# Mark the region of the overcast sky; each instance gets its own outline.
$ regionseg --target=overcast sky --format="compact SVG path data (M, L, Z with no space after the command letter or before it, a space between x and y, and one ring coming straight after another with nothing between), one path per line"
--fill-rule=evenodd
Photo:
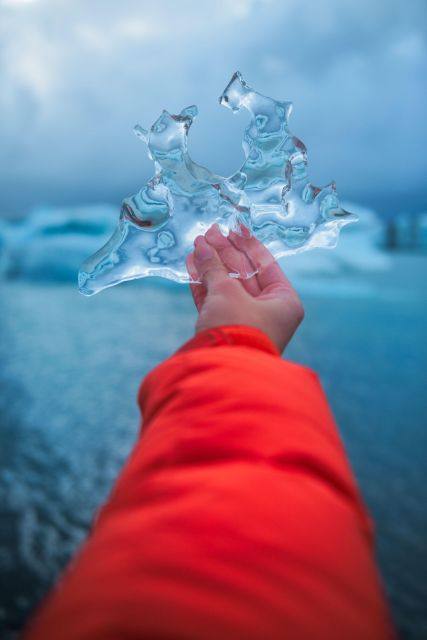
M256 0L175 1L97 0L0 0L0 158L0 212L22 212L42 204L62 204L100 201L117 203L135 191L151 176L153 167L141 142L131 133L135 122L149 128L164 107L174 113L195 102L200 112L190 133L189 148L193 159L226 176L234 172L242 162L241 138L248 117L242 113L235 115L218 105L218 98L233 72L238 68L252 87L265 94L294 102L291 129L308 146L310 181L320 186L335 178L341 198L373 206L383 214L427 209L427 124L427 3L423 0Z

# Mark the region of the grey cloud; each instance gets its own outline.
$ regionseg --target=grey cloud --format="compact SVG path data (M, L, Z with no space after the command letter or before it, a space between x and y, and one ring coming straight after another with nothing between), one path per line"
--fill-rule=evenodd
M196 159L225 174L233 172L242 159L241 138L246 119L219 107L216 100L235 68L239 68L253 87L274 97L294 100L292 129L309 147L310 175L316 184L335 178L341 195L374 204L383 210L424 206L426 190L424 186L426 127L423 111L426 102L427 50L425 37L426 3L415 0L405 6L394 0L380 2L327 0L321 3L305 0L222 0L214 5L193 1L163 2L56 0L37 0L19 7L10 0L1 4L0 84L2 169L0 209L24 209L42 203L119 200L138 188L153 170L144 148L130 133L135 121L149 127L163 107L174 112L195 101L201 113L191 132L190 148Z

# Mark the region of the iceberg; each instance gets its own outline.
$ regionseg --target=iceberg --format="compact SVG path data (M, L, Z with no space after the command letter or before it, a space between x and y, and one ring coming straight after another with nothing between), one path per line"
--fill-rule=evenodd
M9 278L22 278L40 281L75 281L75 273L87 254L96 250L100 243L110 235L114 228L117 215L116 206L100 204L65 207L39 207L19 221L0 220L0 274Z

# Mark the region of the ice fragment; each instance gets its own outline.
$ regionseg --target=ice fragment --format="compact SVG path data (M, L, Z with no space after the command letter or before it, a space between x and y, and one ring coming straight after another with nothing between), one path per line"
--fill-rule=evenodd
M289 131L288 120L293 104L275 100L257 93L246 84L240 73L236 71L219 100L235 113L244 107L252 116L244 134L243 145L246 160L238 171L229 178L213 174L210 170L195 163L189 155L187 147L188 132L198 112L196 106L189 106L176 116L164 110L148 132L137 124L135 132L147 145L150 158L154 161L155 175L139 192L123 201L118 226L108 243L84 262L79 273L79 290L87 296L126 280L150 276L160 276L180 282L191 282L184 260L192 250L194 240L216 222L225 236L231 229L239 233L244 226L267 246L276 258L318 247L333 248L336 244L341 226L357 220L356 216L343 210L339 203L334 182L322 189L310 185L307 176L307 155L305 145ZM235 277L249 278L254 272L238 271L229 274Z

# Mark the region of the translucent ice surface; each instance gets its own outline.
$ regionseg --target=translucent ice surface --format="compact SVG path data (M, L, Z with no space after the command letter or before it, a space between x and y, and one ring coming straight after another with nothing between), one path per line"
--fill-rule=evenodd
M240 169L228 179L215 174L191 160L187 147L188 132L198 112L195 106L186 107L177 116L164 111L148 131L137 125L134 132L148 145L149 157L154 161L155 175L139 192L123 201L117 228L108 243L84 262L79 273L79 287L82 294L89 295L124 281L147 276L160 276L180 282L192 281L185 266L186 256L192 251L194 239L216 222L225 236L231 229L239 233L244 226L267 246L276 258L318 247L333 248L336 244L341 227L358 219L353 215L343 210L339 204L334 182L322 189L309 184L306 170L307 158L305 145L289 131L288 122L292 107L291 102L281 102L264 96L251 89L237 71L220 97L220 103L237 112L243 107L251 113L251 121L245 131L243 143L245 162ZM229 275L245 278L254 275L238 268Z
M250 202L251 226L252 233L267 246L276 259L317 247L333 248L337 243L340 227L357 220L355 215L343 210L339 203L334 182L322 189L311 185L307 176L307 153L305 145L289 131L288 121L292 108L292 103L278 101L262 95L251 89L237 71L220 98L220 103L228 107L235 113L244 108L250 112L251 120L244 133L243 146L246 160L240 170L229 179L243 189Z

